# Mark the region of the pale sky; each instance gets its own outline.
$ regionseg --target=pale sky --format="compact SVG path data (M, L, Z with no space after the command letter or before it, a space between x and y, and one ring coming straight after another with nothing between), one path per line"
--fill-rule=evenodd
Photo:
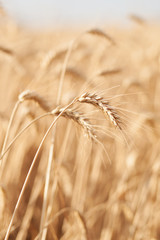
M138 15L147 19L160 19L160 0L77 0L38 0L2 0L1 2L11 15L21 24L26 24L30 26L58 26L79 24L92 23L93 25L98 23L102 23L122 21L122 22L126 20L128 15L133 13Z

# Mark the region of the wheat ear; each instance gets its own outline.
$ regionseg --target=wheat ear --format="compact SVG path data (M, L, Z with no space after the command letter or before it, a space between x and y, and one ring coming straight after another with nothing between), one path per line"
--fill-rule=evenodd
M47 112L51 111L50 110L50 107L46 100L36 92L34 91L27 90L23 92L18 96L20 102L22 102L26 100L32 100L38 103L41 108Z
M88 137L94 140L96 137L95 133L94 132L92 125L90 124L89 119L84 116L83 114L76 111L72 111L71 109L66 109L64 112L64 108L58 108L58 107L51 112L51 113L57 116L58 115L62 112L62 115L61 116L65 117L65 118L73 120L75 122L83 128L86 133Z
M92 93L83 93L78 99L79 102L84 103L92 104L93 105L102 111L105 115L107 114L111 122L117 127L121 130L122 130L121 123L122 123L118 114L113 106L111 106L108 100L103 99L103 97L96 95L98 94Z

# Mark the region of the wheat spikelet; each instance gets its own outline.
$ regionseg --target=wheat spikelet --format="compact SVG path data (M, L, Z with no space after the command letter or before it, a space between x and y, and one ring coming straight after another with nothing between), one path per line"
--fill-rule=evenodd
M58 107L51 112L51 113L55 115L59 115L62 111L63 112L61 116L62 116L68 119L71 119L83 128L86 133L88 137L94 140L96 137L96 136L92 127L90 123L88 118L86 118L83 114L76 111L72 111L71 109L68 109L64 111L64 108L58 108Z
M35 92L33 91L27 90L23 92L18 96L20 102L22 102L26 100L32 100L38 103L41 108L48 112L49 110L50 112L50 107L46 100L41 96Z
M93 105L99 109L105 114L107 114L111 122L117 127L121 130L122 130L120 117L119 116L114 108L110 105L109 101L106 100L99 96L94 93L95 94L89 93L83 93L78 99L79 102L84 103L88 103Z

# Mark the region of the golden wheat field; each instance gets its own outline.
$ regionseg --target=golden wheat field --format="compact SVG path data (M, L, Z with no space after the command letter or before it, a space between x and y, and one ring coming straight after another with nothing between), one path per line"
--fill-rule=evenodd
M0 176L0 239L30 240L34 239L90 240L160 240L160 234L160 25L152 24L134 17L134 21L128 27L112 26L91 29L67 30L56 30L51 32L25 30L19 27L6 17L0 23L0 147L1 151Z

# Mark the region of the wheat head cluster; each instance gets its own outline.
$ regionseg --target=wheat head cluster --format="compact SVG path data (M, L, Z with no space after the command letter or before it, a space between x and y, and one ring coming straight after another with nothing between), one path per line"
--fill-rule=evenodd
M129 27L112 26L82 30L75 30L33 31L21 28L11 21L7 16L3 16L3 21L0 22L0 186L0 239L30 240L35 239L49 240L53 239L70 240L139 240L145 239L156 240L160 239L160 26L134 17Z

